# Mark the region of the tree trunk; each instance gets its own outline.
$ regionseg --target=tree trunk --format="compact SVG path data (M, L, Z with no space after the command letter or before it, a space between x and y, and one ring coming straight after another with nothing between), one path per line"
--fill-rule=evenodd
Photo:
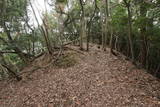
M97 2L98 1L94 0L94 12L91 17L87 25L88 25L88 29L87 40L87 51L89 51L89 46L90 38L91 28L92 22L94 18L97 8Z
M109 8L108 4L108 0L105 0L105 23L104 28L105 28L104 32L105 30L104 35L104 45L103 43L104 47L103 45L103 50L106 51L107 40L108 30L109 28L108 23L109 19L108 21L109 17L109 10L108 6Z
M90 36L91 25L89 25L88 28L87 41L87 51L89 51L89 48Z
M130 4L127 6L128 16L128 27L129 25L128 33L129 43L131 54L132 61L134 62L134 53L133 46L132 33L132 26L131 17L132 19L131 15Z
M131 22L132 18L131 13L131 7L130 9L131 3L131 1L125 0L122 1L124 2L127 9L128 15L128 34L129 44L129 48L131 55L131 59L133 63L135 59L134 58L134 53L133 46L132 33L132 20Z
M29 0L30 5L33 12L35 18L38 25L39 28L40 26L40 31L41 31L44 37L47 49L50 55L51 53L52 55L52 51L51 46L49 41L48 32L48 31L45 24L44 19L43 22L45 29L41 26L36 15L36 13L31 2L31 0Z
M81 16L81 24L80 37L80 50L83 50L83 37L87 36L86 35L85 32L86 34L85 29L85 16L83 4L83 0L78 0L80 1L81 9L81 13L82 11Z
M140 28L140 32L141 46L140 45L141 50L141 52L140 56L141 54L140 61L144 67L146 64L147 57L146 59L147 55L147 49L146 34L146 22L145 21L141 21L144 23L142 23ZM140 8L140 16L143 18L145 18L147 13L147 11L146 7L144 3L141 3Z

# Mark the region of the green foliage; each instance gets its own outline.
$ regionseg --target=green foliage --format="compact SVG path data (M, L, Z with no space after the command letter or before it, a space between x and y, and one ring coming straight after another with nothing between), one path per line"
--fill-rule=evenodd
M113 27L115 31L120 33L121 32L122 33L126 30L128 21L127 20L127 16L126 9L125 8L121 6L117 6L113 11L112 20L111 24L112 22L113 26Z
M44 23L37 27L33 26L28 26L26 22L28 22L27 16L28 16L27 12L28 0L0 0L0 27L4 30L0 34L0 51L9 51L14 52L17 48L23 53L30 55L37 55L46 49L46 41L43 33L47 34L51 47L60 47L62 41L64 43L79 38L81 29L82 21L81 23L82 15L81 6L79 0L59 0L53 1L54 7L51 13L44 13L43 16ZM113 32L113 44L116 44L117 50L121 52L130 57L129 47L128 42L128 18L127 7L122 0L119 4L117 0L109 0L109 11L110 15L106 19L106 6L104 0L96 0L96 11L95 9L94 0L85 0L83 5L84 9L84 19L86 26L85 32L88 32L90 26L90 40L95 43L102 44L102 34L107 34L107 43L109 43L110 35ZM146 42L146 46L148 50L147 63L148 69L156 69L160 62L160 34L160 14L159 1L155 2L147 2L143 0L129 0L130 2L131 17L133 42L135 55L138 62L141 51L141 46L142 42ZM74 65L76 61L72 55L68 54L66 56L62 56L57 62L57 66L62 67L66 67ZM5 53L5 59L21 68L24 65L21 57L16 53ZM108 20L107 30L103 28L102 23ZM144 32L145 40L142 39L142 28L144 28ZM8 34L9 33L13 40L9 40ZM91 17L93 18L90 25L89 24ZM42 27L45 31L43 32ZM46 24L46 26L43 25Z
M25 65L22 60L17 56L19 55L13 54L6 54L4 57L7 62L8 60L8 62L13 64L20 68L24 67ZM17 70L16 72L18 72Z
M22 17L25 13L25 11L27 7L27 1L25 0L9 0L7 1L3 0L0 4L1 5L0 9L2 12L0 14L2 24L5 20L5 22L10 22L14 20L19 20L21 16Z

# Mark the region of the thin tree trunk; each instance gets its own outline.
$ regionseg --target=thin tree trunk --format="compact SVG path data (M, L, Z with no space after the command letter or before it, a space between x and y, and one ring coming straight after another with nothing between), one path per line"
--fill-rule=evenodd
M146 59L147 55L147 50L146 35L146 22L142 23L140 30L141 45L141 54L140 61L144 67L146 64L147 57ZM140 16L144 18L146 17L147 10L145 6L144 5L146 4L142 3L141 2L140 9Z
M102 45L102 49L103 51L105 47L104 44L105 46L104 41L105 40L104 33L104 27L103 14L101 12L101 34L102 38L101 39Z
M46 34L47 30L46 32L45 30L40 24L36 15L36 13L31 2L32 1L29 1L31 8L33 12L35 18L38 25L41 29L40 31L42 32L45 40L46 46L48 50L49 54L52 54L52 50L50 45L47 33ZM43 24L46 24L44 22L43 20ZM46 26L45 27L46 29Z
M95 15L96 11L98 7L97 6L97 2L98 1L94 0L94 8L95 6L94 11L92 15L88 24L88 29L87 42L87 51L89 51L89 45L90 39L91 27L93 19Z
M110 49L110 53L114 54L113 49L113 33L112 24L110 24L110 39L109 43ZM112 13L110 8L110 10L109 12L109 9L108 9L108 16L109 18L109 14L110 12L110 16L112 19ZM108 7L109 8L109 7L110 5L106 2L108 4L107 9Z
M132 1L128 1L127 3L127 0L123 0L126 6L128 14L128 28L129 26L128 30L128 34L129 44L129 48L131 55L131 59L133 63L135 59L134 58L134 53L133 46L132 33L132 23L131 19L132 19L130 6L131 2Z
M89 51L89 47L90 37L90 31L91 27L90 24L88 28L87 41L87 51Z
M133 46L132 33L132 28L131 15L130 6L127 6L128 16L128 27L129 25L128 33L129 43L131 54L132 61L134 62L134 53Z
M106 51L107 40L108 30L108 23L109 15L109 11L108 6L109 8L108 4L108 0L105 0L105 22L104 29L103 42L104 42L103 45L103 50Z
M82 16L81 17L81 24L80 37L80 50L83 50L83 38L85 35L85 30L84 32L85 28L85 21L84 16L85 18L84 14L85 15L84 11L83 2L82 0L78 0L80 1Z

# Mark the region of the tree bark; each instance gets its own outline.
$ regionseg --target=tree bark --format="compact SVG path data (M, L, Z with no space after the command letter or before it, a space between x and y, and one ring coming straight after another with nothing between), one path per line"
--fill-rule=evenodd
M132 23L131 19L132 19L130 6L131 2L132 1L128 1L127 3L127 0L123 0L126 6L128 14L128 28L129 26L128 31L128 35L129 43L129 47L131 54L131 59L133 63L135 59L134 58L134 53L133 46L132 33Z
M147 55L147 49L146 34L146 22L145 21L141 21L144 23L141 23L140 32L141 46L141 52L140 56L141 54L140 61L144 67L146 65ZM140 16L141 18L145 18L147 13L147 10L144 2L142 1L140 4Z
M132 28L131 15L130 6L127 7L128 13L128 23L129 27L128 32L129 44L130 44L129 47L130 45L131 56L133 63L134 61L134 53L133 46L132 33Z
M91 28L92 22L94 18L96 11L98 7L97 6L97 2L98 1L94 0L94 8L95 6L94 11L90 19L90 20L87 25L88 25L88 29L87 40L87 51L89 51L89 46L90 38Z
M85 37L85 16L83 4L83 0L78 0L80 1L81 11L82 12L81 15L81 24L80 37L80 50L83 50L83 37Z

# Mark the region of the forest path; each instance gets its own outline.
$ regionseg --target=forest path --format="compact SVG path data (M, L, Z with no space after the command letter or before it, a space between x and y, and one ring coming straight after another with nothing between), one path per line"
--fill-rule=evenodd
M0 107L160 107L160 82L154 77L147 73L142 70L138 69L128 61L127 61L122 58L118 58L114 56L109 54L109 49L105 52L102 51L93 46L89 52L84 52L84 54L77 54L78 65L73 66L68 68L62 69L64 68L58 69L40 69L35 72L27 79L20 82L12 82L8 83L4 82L0 82Z

